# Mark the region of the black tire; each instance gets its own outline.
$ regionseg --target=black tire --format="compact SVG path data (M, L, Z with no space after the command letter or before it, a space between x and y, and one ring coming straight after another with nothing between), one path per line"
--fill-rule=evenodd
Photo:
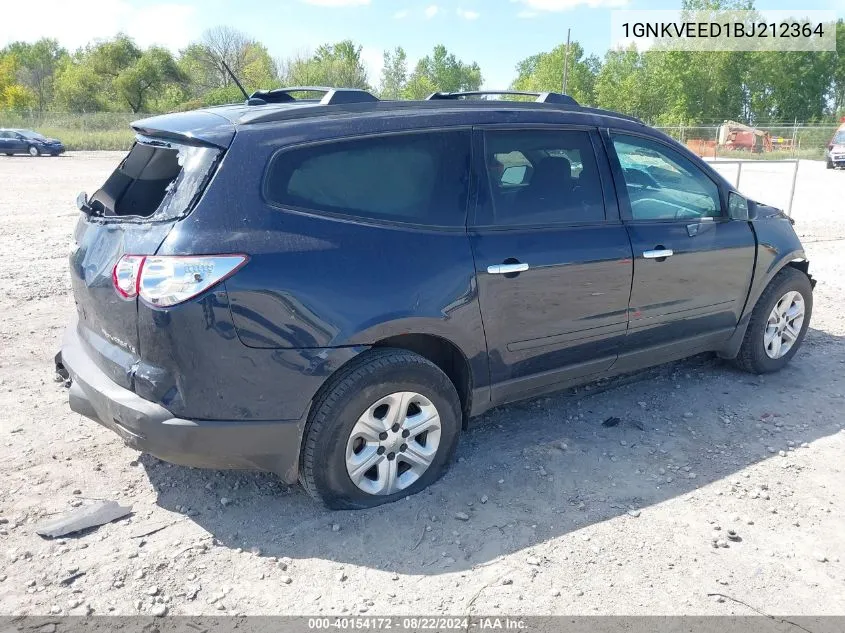
M834 169L834 165L832 161L830 160L829 159L826 163L826 168L829 169Z
M391 502L419 492L442 476L453 459L461 427L461 404L454 385L438 367L423 357L405 350L385 348L372 350L353 360L326 384L316 397L304 431L300 462L300 482L310 495L332 509L357 509L368 508ZM437 409L441 425L440 444L428 469L412 484L403 490L389 495L376 495L367 493L354 484L348 473L346 465L346 447L352 430L362 413L384 396L401 391L414 391L428 399Z
M33 157L37 157L41 155L41 153L38 147L33 145L34 146L29 146L28 151L29 155ZM33 149L34 151L36 153L33 153Z
M13 156L14 154L15 153L9 152L5 152L6 156Z
M760 374L778 371L786 365L798 351L806 334L811 318L813 303L812 285L806 274L790 266L786 266L772 280L762 294L754 308L740 351L734 362L738 367L751 373ZM764 339L768 318L776 304L789 291L796 291L800 293L804 301L805 310L803 323L796 341L785 355L776 359L771 357L766 353Z

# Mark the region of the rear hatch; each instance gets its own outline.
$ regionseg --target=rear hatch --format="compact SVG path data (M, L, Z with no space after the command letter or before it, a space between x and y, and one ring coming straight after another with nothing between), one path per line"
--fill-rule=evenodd
M140 356L138 329L138 300L124 298L116 291L113 278L115 266L124 255L153 255L173 227L191 212L204 191L234 134L234 128L219 116L195 112L149 119L132 125L139 133L132 149L102 186L89 199L75 230L75 246L70 257L71 280L78 316L78 333L87 344L92 360L116 382L127 389L133 389L133 373ZM202 129L211 131L203 136Z

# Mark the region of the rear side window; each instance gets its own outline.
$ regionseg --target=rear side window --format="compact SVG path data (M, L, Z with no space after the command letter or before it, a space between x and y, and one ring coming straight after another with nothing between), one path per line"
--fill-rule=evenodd
M578 131L530 129L526 130L488 131L485 137L485 156L492 201L493 224L507 226L547 224L573 224L602 222L605 218L604 204L596 160L588 131Z
M265 194L269 201L278 205L365 218L435 226L457 227L465 225L470 165L470 131L463 130L413 133L346 140L297 148L279 153L271 163L265 186Z

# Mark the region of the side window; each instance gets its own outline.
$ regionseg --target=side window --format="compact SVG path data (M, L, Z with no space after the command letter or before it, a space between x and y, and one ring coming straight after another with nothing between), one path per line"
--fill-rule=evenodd
M505 226L602 222L605 218L604 204L596 160L588 132L532 129L523 130L487 131L485 135L485 157L492 202L492 224Z
M271 164L265 185L265 196L272 202L280 205L352 216L435 226L464 227L467 203L470 163L471 133L467 130L412 133L336 141L284 151L276 155Z
M659 143L638 137L615 134L612 137L615 150L622 168L634 220L685 220L709 217L718 217L722 216L718 187L705 173L680 154Z

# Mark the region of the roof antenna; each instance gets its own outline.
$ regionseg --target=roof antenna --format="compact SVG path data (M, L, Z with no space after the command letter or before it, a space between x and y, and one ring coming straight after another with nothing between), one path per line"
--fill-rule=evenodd
M266 103L263 99L251 98L232 70L230 68L222 57L220 61L227 73L228 73L244 96L247 105L263 105Z

